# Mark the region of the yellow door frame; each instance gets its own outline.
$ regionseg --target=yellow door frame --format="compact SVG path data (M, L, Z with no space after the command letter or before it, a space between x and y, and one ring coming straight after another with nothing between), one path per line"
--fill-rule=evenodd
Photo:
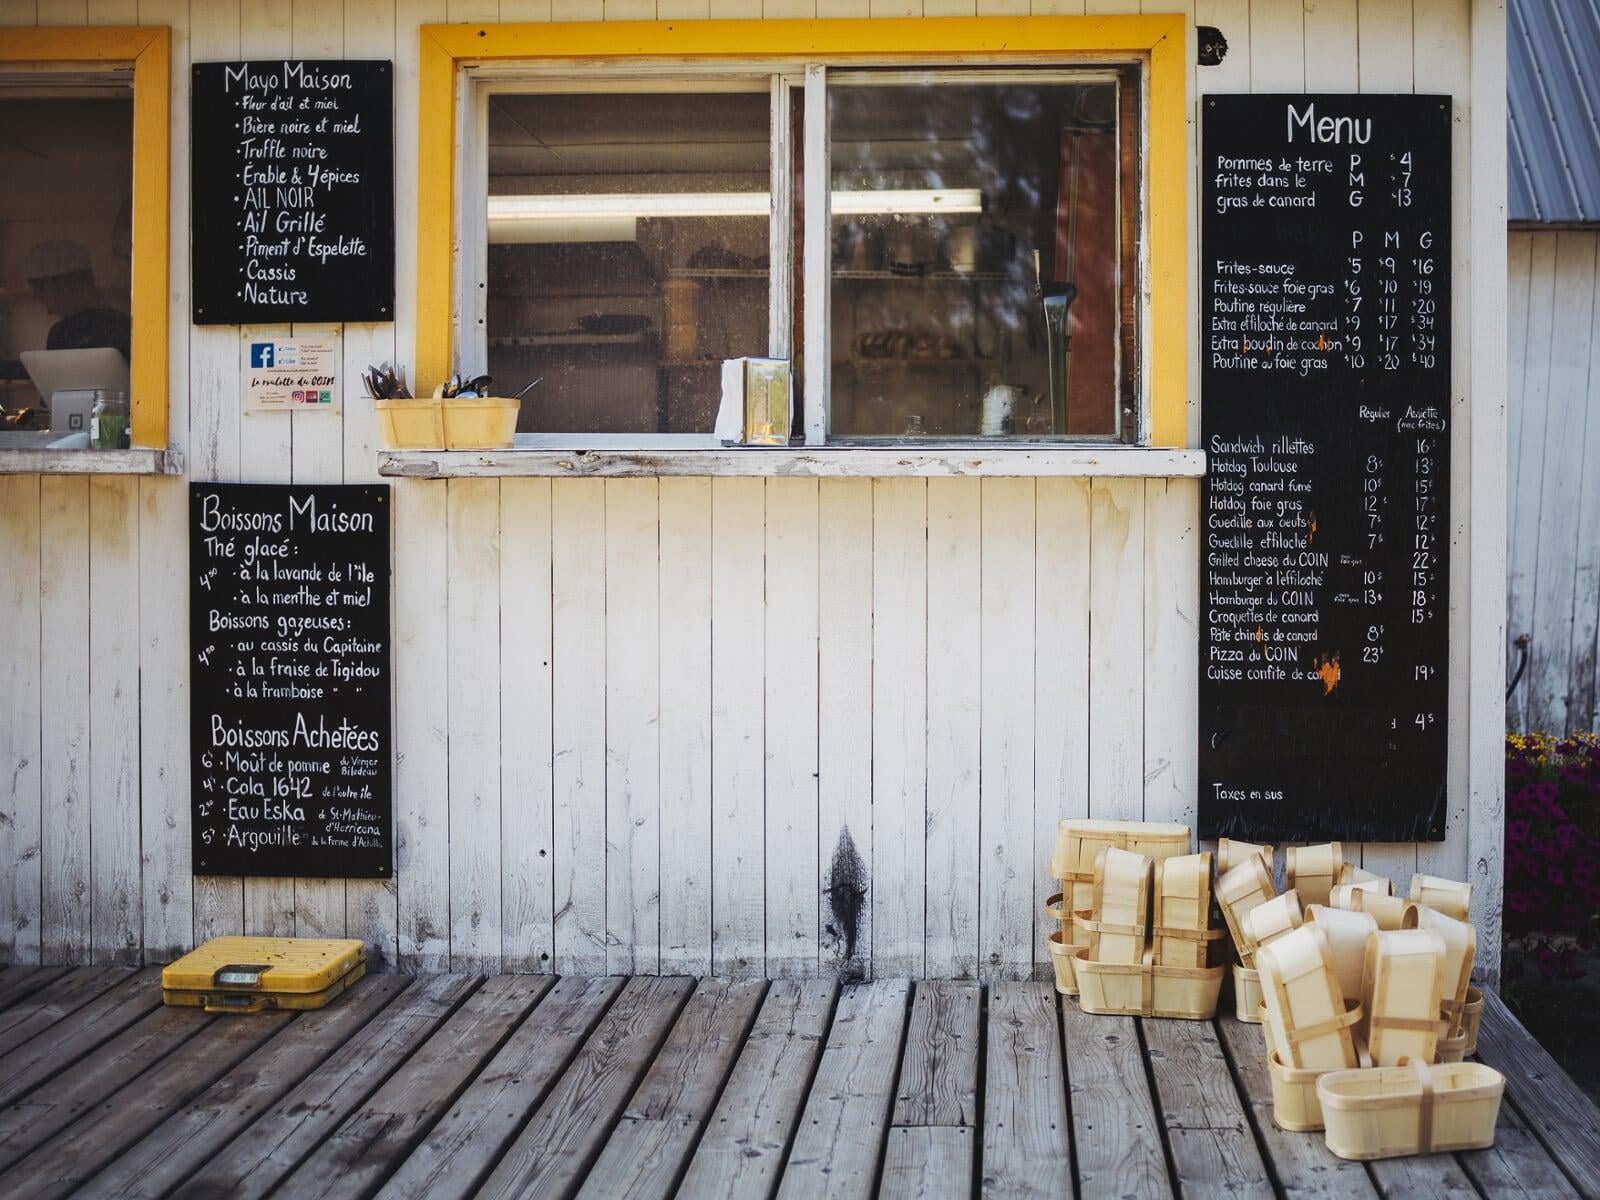
M134 105L130 381L131 440L134 446L166 449L168 436L168 294L170 162L170 30L164 26L133 27L10 28L0 38L0 64L24 66L31 63L126 64L132 68Z
M643 59L764 60L819 60L832 63L863 59L1057 55L1077 61L1095 55L1147 55L1149 66L1147 162L1148 199L1149 327L1143 331L1149 349L1150 445L1179 448L1187 443L1187 87L1185 19L1181 14L1139 16L597 22L487 25L424 25L420 31L420 66L415 381L423 396L448 375L452 361L457 102L457 75L463 64L515 59L542 62Z

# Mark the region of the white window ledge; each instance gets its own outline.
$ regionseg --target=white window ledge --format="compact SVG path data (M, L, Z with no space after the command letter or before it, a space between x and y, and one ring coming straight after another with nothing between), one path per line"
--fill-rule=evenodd
M107 450L33 448L0 448L0 474L53 474L182 475L184 467L181 453L175 450L142 448Z
M1205 473L1205 453L1200 449L1119 447L1006 448L960 446L944 448L770 448L590 450L516 449L489 451L380 451L379 470L384 476L418 478L517 476L580 477L739 476L858 477L1038 476L1199 477Z

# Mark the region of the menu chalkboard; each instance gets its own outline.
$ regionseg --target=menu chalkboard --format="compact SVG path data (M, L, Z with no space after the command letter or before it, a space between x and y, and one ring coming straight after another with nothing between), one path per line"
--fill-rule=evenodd
M1333 838L1386 841L1443 839L1446 788L1450 433L1451 100L1444 95L1315 95L1208 96L1203 103L1201 345L1202 429L1209 467L1202 496L1199 767L1201 835L1288 841Z
M391 321L394 301L393 73L389 62L276 60L193 65L191 190L193 321L198 324Z
M386 878L392 872L392 829L389 646L390 503L387 486L287 486L196 483L190 487L192 855L195 874Z

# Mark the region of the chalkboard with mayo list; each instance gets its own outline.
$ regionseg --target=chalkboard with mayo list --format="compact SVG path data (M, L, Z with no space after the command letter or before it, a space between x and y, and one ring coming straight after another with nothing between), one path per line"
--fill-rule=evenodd
M1201 339L1202 435L1207 457L1201 528L1199 822L1201 835L1266 840L1437 841L1445 836L1448 689L1451 361L1451 98L1438 95L1312 95L1207 96L1203 99Z
M192 69L192 305L195 324L254 324L300 322L381 322L394 320L393 69L387 60L262 60L195 64Z
M293 486L195 483L190 486L191 740L192 861L195 874L383 878L392 874L390 667L390 495L387 485Z

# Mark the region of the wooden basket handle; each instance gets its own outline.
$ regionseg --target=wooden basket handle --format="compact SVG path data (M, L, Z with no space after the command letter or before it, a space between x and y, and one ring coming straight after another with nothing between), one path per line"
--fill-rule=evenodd
M1398 1059L1398 1066L1411 1066L1417 1076L1420 1093L1418 1124L1418 1154L1425 1155L1432 1153L1432 1143L1435 1089L1433 1074L1429 1066L1420 1060L1412 1060L1408 1055Z

